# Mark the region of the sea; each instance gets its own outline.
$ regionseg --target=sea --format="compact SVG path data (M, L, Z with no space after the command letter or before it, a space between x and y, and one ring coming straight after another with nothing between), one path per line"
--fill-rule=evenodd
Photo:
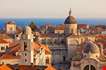
M14 21L18 26L23 26L21 27L28 25L33 21L36 25L40 26L45 24L49 24L56 25L63 24L65 20L65 18L7 18L9 19L4 18L2 19L0 19L0 29L4 27L6 22L10 21ZM99 18L101 19L93 18L78 18L76 19L78 24L83 24L96 25L106 25L106 19L103 19Z

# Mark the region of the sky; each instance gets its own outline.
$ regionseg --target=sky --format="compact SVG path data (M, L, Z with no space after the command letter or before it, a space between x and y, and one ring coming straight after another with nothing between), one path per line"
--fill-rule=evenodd
M68 12L71 7L72 10L72 15L78 18L106 18L106 0L0 0L0 18L64 18L68 16Z

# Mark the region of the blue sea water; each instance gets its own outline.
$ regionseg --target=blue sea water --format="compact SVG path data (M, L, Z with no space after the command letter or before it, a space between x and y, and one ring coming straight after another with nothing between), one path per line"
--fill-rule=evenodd
M51 18L45 19L41 18L33 19L35 18L32 19L30 18L28 19L29 18L25 19L21 18L23 19L17 19L13 18L15 19L0 19L0 28L3 28L4 27L6 22L11 21L11 20L16 22L16 24L20 26L24 26L30 24L31 21L34 21L36 25L40 26L47 23L52 23L50 24L56 25L64 23L64 20L66 19L62 18L55 19ZM78 18L77 20L80 25L81 23L84 24L91 24L89 25L95 24L93 25L97 24L101 24L106 25L106 19L88 19Z

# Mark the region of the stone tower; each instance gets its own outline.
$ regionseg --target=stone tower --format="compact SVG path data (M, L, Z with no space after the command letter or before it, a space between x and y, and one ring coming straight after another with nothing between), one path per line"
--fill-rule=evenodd
M16 32L16 25L14 21L10 21L6 23L6 27L5 30L6 28L6 33L13 34Z
M69 34L73 35L77 35L77 22L75 17L73 16L71 16L71 10L70 8L69 15L65 20L64 25L65 23L65 30L64 31L65 35L69 35Z
M27 26L23 32L21 40L21 51L20 49L21 55L21 64L24 65L30 65L34 63L34 51L32 45L33 40L33 36L31 28L28 26Z

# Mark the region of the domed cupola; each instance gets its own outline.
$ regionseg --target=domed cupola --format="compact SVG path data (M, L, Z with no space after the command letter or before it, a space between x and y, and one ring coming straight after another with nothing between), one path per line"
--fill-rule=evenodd
M65 18L64 24L73 24L77 23L77 21L75 17L70 15L72 14L70 13L72 13L70 8L69 15L66 19Z
M71 16L71 10L70 8L69 15L64 22L65 28L64 32L66 36L67 35L71 35L69 34L73 35L77 35L78 31L77 30L77 21L75 17L73 16Z

